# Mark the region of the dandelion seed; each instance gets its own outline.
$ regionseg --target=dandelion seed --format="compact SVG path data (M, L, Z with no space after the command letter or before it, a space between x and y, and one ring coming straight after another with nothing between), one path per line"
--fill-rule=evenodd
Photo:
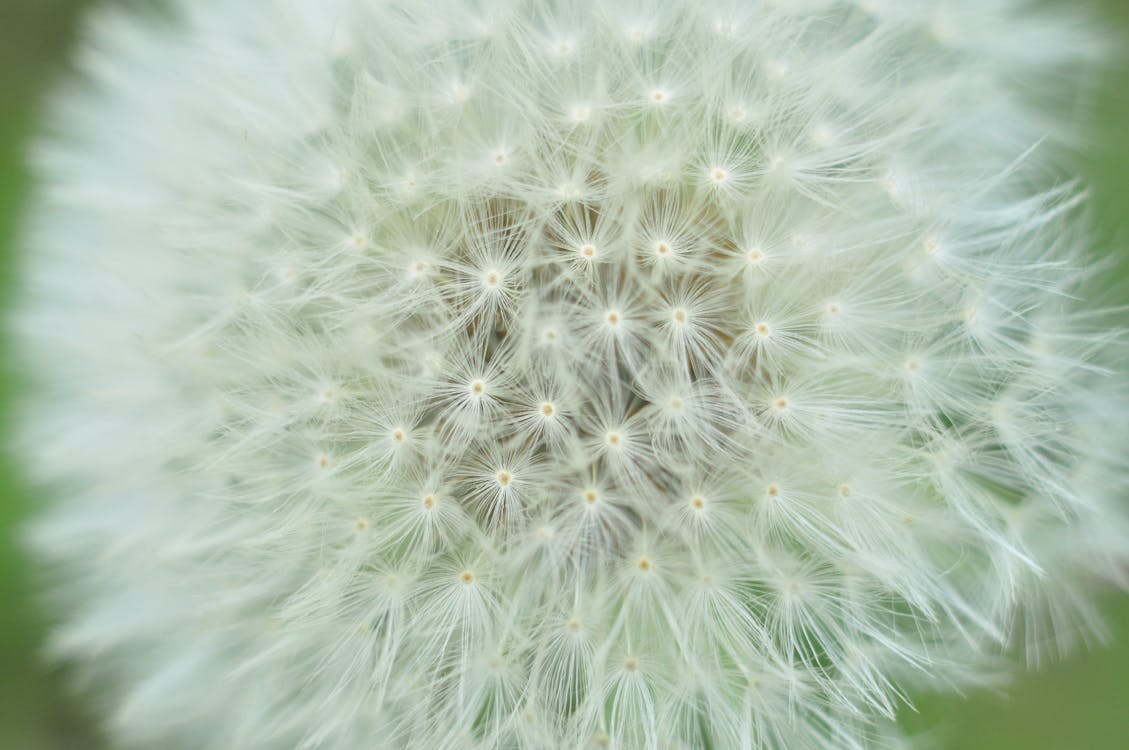
M60 92L34 155L38 192L12 330L37 387L27 398L17 438L30 475L64 500L40 514L31 538L44 569L59 570L57 652L88 670L119 742L136 746L292 748L852 748L903 745L895 713L914 682L973 686L996 667L995 646L1018 642L1034 664L1093 632L1091 591L1124 584L1129 557L1123 429L1129 420L1125 338L1093 304L1082 191L1057 171L1076 124L1039 109L1106 62L1080 15L1063 24L1033 0L629 4L500 0L196 3L176 0L162 24L117 8L94 13L79 60L83 85Z

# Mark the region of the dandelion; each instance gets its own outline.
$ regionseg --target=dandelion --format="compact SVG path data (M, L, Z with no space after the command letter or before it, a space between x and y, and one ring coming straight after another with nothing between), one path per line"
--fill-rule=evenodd
M724 2L253 0L241 4L176 1L168 19L103 10L92 17L79 60L83 83L60 92L34 162L43 187L29 227L25 294L13 321L36 388L26 401L18 447L30 472L54 496L30 531L38 558L54 570L61 617L52 648L89 671L117 737L130 748L533 748L855 750L901 741L892 719L916 689L976 681L1012 646L1036 663L1100 632L1090 600L1100 586L1127 583L1129 467L1119 449L1129 417L1124 340L1086 286L1095 274L1075 184L1057 181L1056 149L1074 137L1062 120L1035 106L1096 62L1091 33L1024 0Z

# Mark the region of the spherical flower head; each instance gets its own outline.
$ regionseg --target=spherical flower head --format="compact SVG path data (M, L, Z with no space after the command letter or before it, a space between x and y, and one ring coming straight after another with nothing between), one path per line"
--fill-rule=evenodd
M1125 460L1115 447L1128 417L1123 340L1084 299L1094 264L1078 222L1080 190L1062 182L1051 157L1071 132L1027 100L1079 68L1094 45L1086 32L1015 0L932 2L401 2L397 0L183 2L162 19L97 14L79 58L82 82L60 93L53 112L60 127L37 151L43 189L31 231L18 335L38 384L27 403L20 447L36 476L61 499L41 514L32 537L65 605L52 645L89 668L117 736L126 746L204 748L543 748L836 750L885 746L909 691L983 677L993 652L1020 642L1033 662L1094 631L1089 591L1126 571Z

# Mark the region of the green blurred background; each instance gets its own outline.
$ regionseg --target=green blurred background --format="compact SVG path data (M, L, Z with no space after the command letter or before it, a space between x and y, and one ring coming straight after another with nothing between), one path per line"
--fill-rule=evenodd
M920 714L907 714L903 723L913 731L926 734L935 750L1126 750L1129 746L1129 596L1111 596L1105 604L1113 637L1112 647L1079 654L1069 661L1017 679L1004 695L972 694L964 698L927 696L919 701ZM29 489L21 484L15 457L3 453L0 457L0 750L101 750L97 722L83 712L81 701L67 694L66 675L57 668L44 668L37 657L43 643L44 615L34 604L32 565L19 554L15 540L17 525L32 505ZM22 154L47 88L65 69L65 60L79 13L90 0L0 0L0 305L11 298L14 282L13 244L28 185ZM1103 76L1096 104L1098 136L1092 151L1084 155L1081 170L1092 187L1104 244L1121 249L1121 288L1129 290L1129 187L1129 0L1101 0L1102 12L1121 41L1127 60ZM11 416L10 401L18 375L12 371L6 348L0 348L0 437L6 437ZM1058 5L1071 8L1076 0L1059 0Z

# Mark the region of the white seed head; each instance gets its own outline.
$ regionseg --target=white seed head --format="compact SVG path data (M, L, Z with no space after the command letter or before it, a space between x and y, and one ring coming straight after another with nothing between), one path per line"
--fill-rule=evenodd
M1057 176L1054 143L1070 145L1072 120L1040 110L1097 48L1077 17L1061 21L1026 0L699 2L304 0L174 1L169 20L95 13L81 58L83 85L61 93L35 158L42 189L28 231L27 292L14 315L21 351L40 388L27 400L18 446L36 480L63 496L40 515L32 541L59 578L57 651L89 667L123 746L179 748L544 748L833 750L894 745L898 704L918 680L955 686L983 675L998 644L1022 644L1033 662L1090 626L1089 591L1129 571L1124 446L1129 407L1124 340L1086 300L1092 267L1077 189Z

